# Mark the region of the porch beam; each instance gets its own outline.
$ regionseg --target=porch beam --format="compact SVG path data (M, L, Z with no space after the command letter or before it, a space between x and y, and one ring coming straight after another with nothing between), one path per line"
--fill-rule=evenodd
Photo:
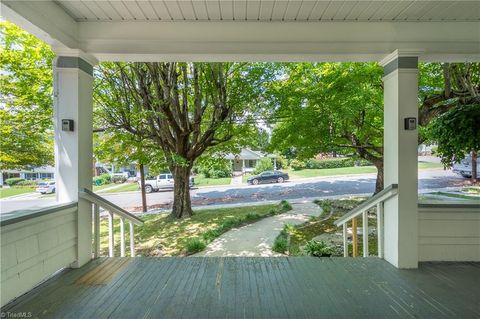
M94 53L99 60L118 61L234 61L286 61L290 62L305 61L377 61L396 49L419 48L426 53L422 56L423 61L450 60L465 61L480 60L478 33L471 30L480 30L480 21L464 22L337 22L307 22L211 21L207 22L175 21L168 22L154 21L143 22L139 21L108 22L93 21L79 23L79 42L84 50Z
M385 201L384 206L384 259L399 268L418 268L418 185L417 156L418 134L417 127L409 130L405 125L406 119L410 118L416 121L418 117L417 97L418 93L418 57L421 52L397 50L380 62L384 69L384 163L385 185L398 184L398 195Z
M14 23L43 41L49 44L54 48L78 48L78 23L69 15L54 1L27 1L5 0L0 3L2 17Z

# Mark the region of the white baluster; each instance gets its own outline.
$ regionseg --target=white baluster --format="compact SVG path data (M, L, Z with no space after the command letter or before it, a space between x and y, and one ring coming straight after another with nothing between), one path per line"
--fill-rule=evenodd
M126 218L122 217L120 219L120 246L121 253L120 251L121 257L125 257L125 219Z
M343 237L344 253L344 257L348 257L348 250L347 229L347 223L343 223Z
M114 228L113 213L109 211L108 213L109 227L109 257L114 257Z
M377 228L378 248L378 257L383 259L384 257L384 227L383 223L384 207L383 202L381 202L377 204Z
M130 231L130 251L131 257L135 257L135 250L134 233L134 226L132 222L133 221L129 221Z
M368 249L368 213L369 212L365 211L363 213L363 220L362 224L363 228L363 257L368 257L369 254Z
M94 216L94 258L98 258L99 257L100 245L100 218L99 207L97 204L93 204Z

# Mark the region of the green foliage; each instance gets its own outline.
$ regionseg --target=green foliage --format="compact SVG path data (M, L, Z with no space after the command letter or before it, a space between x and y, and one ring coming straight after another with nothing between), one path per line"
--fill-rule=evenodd
M304 247L304 252L308 255L318 257L330 257L334 252L334 248L330 247L323 241L309 240Z
M373 164L366 160L350 158L333 158L331 159L324 159L320 160L312 159L308 160L305 165L305 168L312 169L325 169L340 168L358 166L369 166Z
M127 181L127 177L119 175L116 175L112 177L111 182L116 183L114 184L118 184L125 183Z
M283 156L281 155L277 155L276 160L277 169L279 170L282 169L286 169L288 165L287 159Z
M197 162L196 169L198 172L203 174L207 178L215 178L215 179L228 177L231 176L231 172L232 170L230 161L223 158L215 157L204 157Z
M286 253L288 248L288 235L283 229L278 236L276 238L272 247L272 249L274 252L281 253Z
M107 184L110 184L112 181L110 174L106 173L96 177L93 177L92 181L93 185L99 186Z
M282 212L288 211L292 209L292 207L290 203L286 200L282 200L280 204L281 206Z
M202 251L204 248L205 250L206 245L202 240L197 237L193 237L193 238L188 239L185 245L185 250L187 254L193 254Z
M290 162L290 167L295 171L301 170L306 168L306 166L305 162L295 159Z
M9 178L4 181L6 185L13 186L21 182L23 182L26 180L22 178Z
M268 171L273 170L273 164L271 159L269 158L261 158L261 159L257 161L254 171L254 174L258 174L264 171Z
M25 181L21 181L15 184L15 187L21 187L36 188L37 184L37 182L32 180L23 180Z
M52 63L54 55L49 46L10 22L0 21L0 41L2 49L0 53L0 105L0 169L19 168L30 165L41 166L48 164L53 164L53 127L52 119L53 113L52 90Z
M288 119L275 123L271 144L281 151L285 151L294 147L299 158L310 158L321 152L330 152L335 150L341 152L358 152L359 156L370 156L381 159L381 152L383 141L383 103L382 70L376 63L296 63L283 66L284 76L270 84L268 92L271 96L272 104L276 118ZM357 145L366 147L360 153Z
M427 130L428 135L430 140L436 142L438 146L436 152L442 158L442 162L447 166L451 166L453 162L457 162L464 158L469 153L473 150L480 150L480 104L473 105L459 105L446 112L435 119L431 122Z

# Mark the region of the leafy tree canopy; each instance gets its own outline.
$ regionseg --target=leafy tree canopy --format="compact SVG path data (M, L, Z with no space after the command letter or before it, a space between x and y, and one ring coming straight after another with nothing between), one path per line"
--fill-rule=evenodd
M370 161L376 165L379 171L379 176L377 180L377 190L383 187L383 103L382 70L377 64L371 63L298 63L283 65L283 75L269 85L269 93L271 97L271 109L275 110L272 115L274 127L271 145L282 151L290 151L293 145L297 155L301 158L310 158L319 153L335 151L346 154L354 154Z
M53 163L53 128L52 116L53 112L52 91L52 63L54 55L49 46L8 21L0 21L0 40L1 44L0 61L0 112L0 168L5 169L20 168L28 166L41 166Z

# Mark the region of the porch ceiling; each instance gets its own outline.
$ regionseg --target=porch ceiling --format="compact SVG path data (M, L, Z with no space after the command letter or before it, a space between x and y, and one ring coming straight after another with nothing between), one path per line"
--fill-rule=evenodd
M157 61L311 61L377 61L396 49L416 51L424 61L451 61L480 60L480 1L352 1L334 0L330 1L296 0L165 0L83 1L75 0L25 1L5 0L1 2L2 16L50 43L59 54L64 54L71 49L83 51L100 60Z
M71 1L59 0L55 1L76 21L189 21L203 20L208 21L352 21L476 21L480 19L478 1L342 1L262 0L205 0L147 1L143 0L111 1Z

